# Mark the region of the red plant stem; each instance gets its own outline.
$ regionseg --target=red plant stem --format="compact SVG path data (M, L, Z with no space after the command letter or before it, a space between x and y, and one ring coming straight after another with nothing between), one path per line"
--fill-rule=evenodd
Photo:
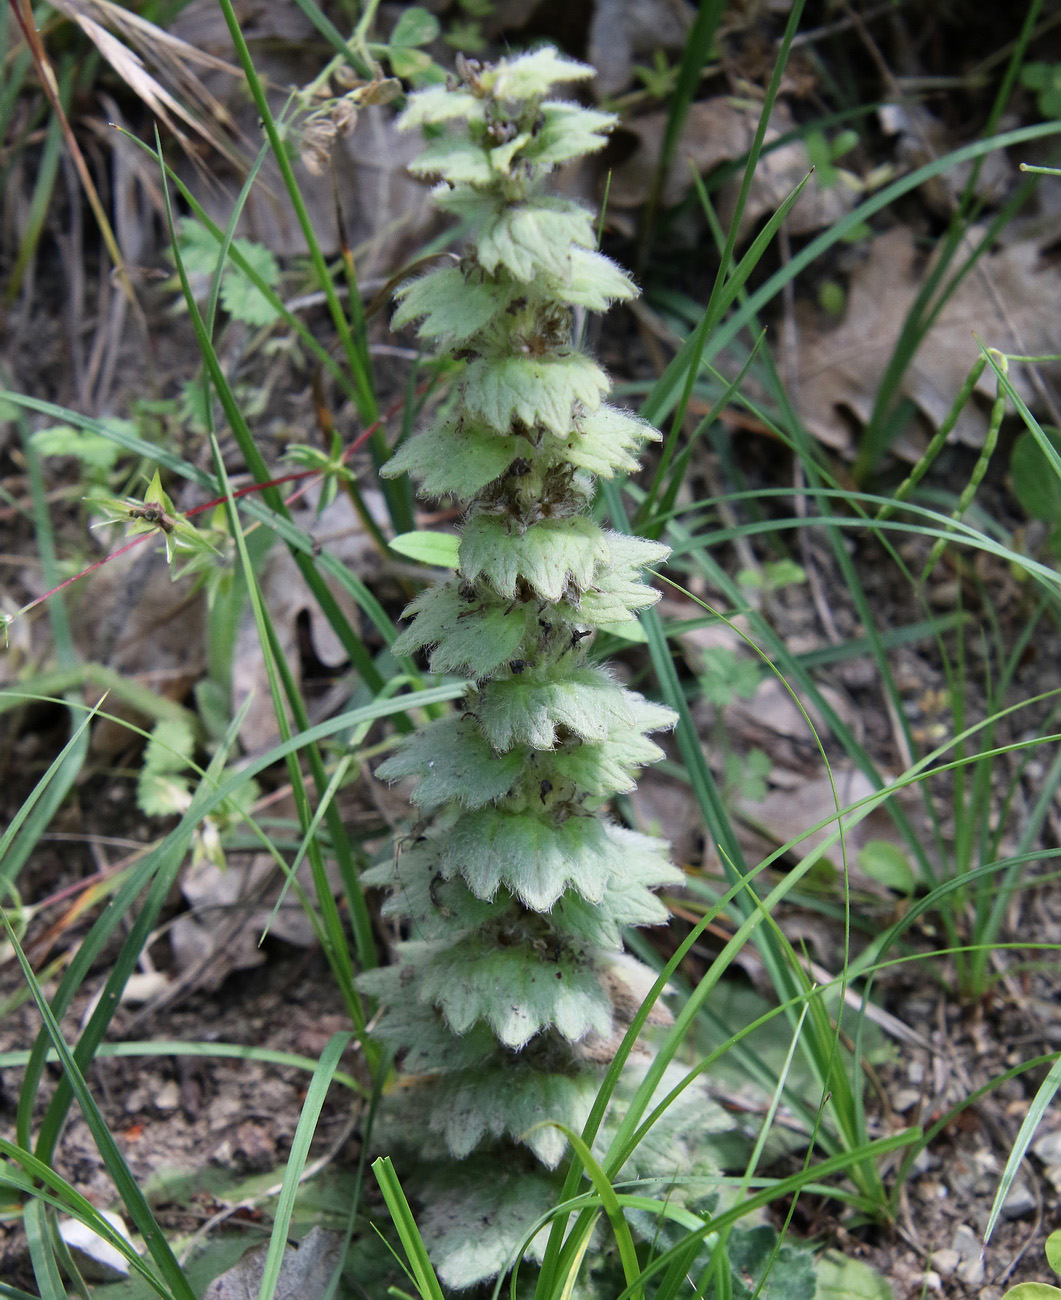
M223 503L229 499L235 500L261 491L265 489L320 476L317 470L303 470L261 483L253 483L232 492L230 497L224 495L193 507L183 514L181 518L190 518ZM157 534L157 529L137 537L37 598L18 611L19 617L45 602L58 592L73 584ZM339 462L343 464L381 427L397 414L404 404L404 397L397 400L387 412L355 438L343 452ZM302 495L310 484L306 484L285 499L285 504L290 505Z

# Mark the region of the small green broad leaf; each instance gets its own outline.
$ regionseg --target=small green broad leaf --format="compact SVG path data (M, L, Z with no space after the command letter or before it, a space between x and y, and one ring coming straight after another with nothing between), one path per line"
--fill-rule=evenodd
M863 1261L845 1256L838 1250L829 1250L819 1256L817 1262L817 1287L814 1300L894 1300L894 1293L889 1283L878 1273Z
M234 318L252 326L268 326L280 316L278 309L239 267L228 265L222 278L220 295L222 306ZM263 245L241 237L234 241L234 245L262 280L271 288L275 288L280 278L279 264L271 251Z
M114 467L122 452L119 444L97 433L67 425L58 425L35 431L31 436L32 445L40 456L69 456L77 459L90 470L105 475ZM136 433L136 426L130 421L112 421L107 423L123 426L123 432Z
M390 47L399 46L415 47L425 45L436 39L440 35L441 27L437 16L422 8L413 5L402 12L390 36Z
M1049 1234L1045 1244L1045 1251L1048 1263L1055 1274L1061 1275L1061 1228Z
M143 761L137 784L137 802L141 812L148 816L164 816L185 811L190 800L190 785L186 772L194 750L195 740L190 722L180 717L160 720L154 727L144 752Z
M1052 526L1054 550L1061 554L1061 478L1031 431L1026 431L1018 438L1013 450L1010 467L1013 488L1025 512L1032 518L1040 520ZM1047 427L1044 432L1055 450L1061 454L1061 430Z
M389 543L390 549L396 553L421 563L435 567L456 569L458 560L459 538L454 534L431 530L419 530L395 536Z
M897 845L885 840L869 840L858 853L858 862L861 869L871 878L902 895L909 896L916 886L916 877L906 853Z

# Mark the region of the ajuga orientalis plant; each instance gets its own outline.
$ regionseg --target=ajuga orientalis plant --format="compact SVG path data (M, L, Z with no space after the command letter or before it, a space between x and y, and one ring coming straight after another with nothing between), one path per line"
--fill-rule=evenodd
M663 756L649 735L674 725L673 712L629 690L587 656L595 629L630 622L658 597L641 579L642 567L665 559L666 546L606 530L589 516L595 478L634 472L641 445L660 436L650 425L604 402L611 384L601 367L572 341L575 310L600 311L637 293L628 276L595 249L594 217L576 201L542 192L553 168L602 147L615 118L548 95L554 84L586 79L593 71L546 48L487 67L461 61L459 81L413 94L400 125L427 128L428 146L411 167L415 174L440 178L435 202L470 232L462 257L403 286L394 324L413 323L438 354L463 361L454 400L437 422L407 441L383 472L413 474L426 497L456 499L464 507L457 574L414 599L394 653L427 652L431 670L472 679L460 712L420 728L378 771L386 780L417 776L412 798L423 818L419 835L367 880L391 889L383 911L408 929L393 966L363 975L360 986L385 1003L378 1034L398 1050L407 1078L392 1098L397 1132L438 1159L420 1185L421 1227L443 1281L460 1288L496 1274L535 1218L555 1203L566 1138L549 1120L580 1130L614 1052L648 988L644 970L622 952L623 927L658 924L668 915L656 891L682 880L662 841L619 826L605 811L610 797L634 788L636 769ZM663 1151L659 1178L681 1171Z

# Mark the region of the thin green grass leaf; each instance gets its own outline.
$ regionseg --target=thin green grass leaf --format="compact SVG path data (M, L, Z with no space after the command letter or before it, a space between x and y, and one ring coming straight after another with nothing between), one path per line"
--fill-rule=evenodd
M1061 1086L1061 1055L1054 1062L1047 1077L1037 1090L1022 1123L1003 1171L984 1232L983 1241L985 1248L992 1235L1028 1148L1044 1116Z
M10 884L50 822L55 809L44 799L52 783L67 776L71 759L76 761L79 771L85 748L81 743L96 711L92 710L86 715L15 814L0 837L0 883Z
M44 1201L34 1198L24 1207L23 1222L31 1263L40 1293L40 1300L66 1300L66 1289L59 1270Z
M411 1268L414 1281L423 1300L444 1300L444 1296L428 1255L408 1201L389 1157L379 1157L371 1165Z
M29 1198L25 1213L42 1242L42 1248L51 1253L50 1244L46 1243L47 1232L44 1211L45 1206L75 1217L123 1255L132 1268L165 1300L172 1300L172 1296L164 1284L151 1270L132 1245L102 1216L94 1205L48 1165L23 1148L4 1139L0 1139L0 1152L23 1169L25 1174L17 1177L9 1167L0 1177L0 1185L5 1185ZM65 1300L65 1288L59 1291L61 1300Z
M319 1118L341 1056L354 1036L349 1033L334 1033L327 1043L309 1085L296 1129L276 1206L273 1226L259 1291L259 1300L272 1300L282 1267L291 1220L302 1175Z
M136 1059L152 1057L244 1060L296 1069L311 1074L318 1068L319 1061L309 1057L250 1044L203 1042L184 1040L132 1040L101 1044L95 1055L97 1059ZM0 1051L0 1069L26 1067L31 1055L28 1050ZM336 1070L331 1079L367 1100L368 1091L363 1083L350 1074ZM60 1059L50 1048L45 1057L47 1063Z
M196 1300L184 1274L154 1217L139 1184L131 1172L94 1099L40 987L30 964L4 911L0 911L7 936L41 1016L48 1036L62 1063L65 1078L79 1105L97 1148L119 1195L157 1265L160 1273L175 1300Z
M578 1157L582 1167L589 1176L611 1228L619 1254L625 1278L629 1286L636 1288L640 1270L636 1249L630 1229L622 1213L617 1196L608 1175L594 1157L587 1143L565 1124L553 1123L567 1138ZM636 1297L641 1295L640 1289L636 1289L631 1293Z

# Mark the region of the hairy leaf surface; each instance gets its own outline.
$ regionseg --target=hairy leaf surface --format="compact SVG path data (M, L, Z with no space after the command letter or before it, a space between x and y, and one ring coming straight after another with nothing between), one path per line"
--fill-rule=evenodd
M574 306L580 306L592 311L605 310L611 303L636 297L637 290L630 278L613 262L603 255L587 249L571 248L567 275L562 279L554 278L549 285L551 295L561 302Z
M499 594L509 599L514 598L518 579L523 579L546 601L558 601L571 583L581 590L591 585L598 566L608 560L610 549L604 532L594 521L582 516L543 520L519 532L511 528L505 519L493 514L481 514L469 520L465 527L459 550L460 571L469 582L484 577Z
M624 690L601 669L584 668L572 671L566 678L557 680L542 672L528 672L520 676L488 683L482 690L478 715L485 737L498 751L506 751L518 744L525 744L535 749L550 750L556 745L559 731L565 731L585 740L601 741L617 727L631 728L635 725L635 713Z
M543 961L530 945L503 949L473 937L437 952L422 966L415 995L423 1002L437 1006L454 1032L461 1035L481 1020L488 1024L502 1044L515 1051L523 1047L538 1033L554 1027L567 1041L576 1042L593 1031L606 1038L612 1025L611 1004L594 970L567 957Z
M608 479L619 473L629 473L638 467L638 458L643 442L660 440L661 435L650 425L631 414L606 405L602 405L591 414L579 416L575 423L575 434L565 430L567 458L569 462L592 473Z
M429 87L410 96L407 107L398 118L397 125L400 130L408 130L425 125L441 124L458 119L468 123L484 123L486 106L484 101L465 88L452 90L443 85Z
M499 1274L523 1242L529 1227L555 1205L555 1186L548 1176L514 1170L494 1156L463 1170L459 1180L442 1176L425 1181L424 1209L419 1217L422 1234L440 1278L449 1289L464 1290ZM547 1228L533 1242L527 1256L540 1261L545 1250Z
M530 143L523 151L523 157L537 165L554 165L600 150L607 142L607 135L617 123L617 118L612 114L589 109L568 101L546 101L541 105L539 126Z
M429 660L432 673L468 673L475 676L488 675L515 656L523 641L526 631L527 613L523 608L464 599L453 582L427 589L406 608L405 615L415 614L414 622L394 641L393 652L399 656L410 654L421 648L433 646Z
M460 266L446 266L437 269L401 287L397 295L401 303L392 317L392 328L397 330L412 322L420 320L417 330L419 337L436 339L447 347L461 343L475 335L508 306L514 295L510 288L489 280L478 282L467 279Z
M446 878L460 875L475 895L490 900L502 886L536 912L547 912L569 885L588 900L599 901L603 896L609 875L621 864L600 818L574 816L559 825L547 814L516 813L503 808L484 808L463 815L443 838L438 867Z
M526 757L520 751L499 755L487 742L472 719L454 715L431 723L403 741L399 750L376 770L376 776L389 781L415 775L421 778L412 795L413 802L427 812L451 801L469 808L477 808L493 802L509 792L525 765Z
M581 1129L587 1119L599 1085L591 1075L575 1076L543 1073L507 1062L502 1067L439 1080L432 1090L430 1128L444 1138L453 1157L464 1159L486 1139L506 1138L527 1145L547 1168L555 1168L567 1150L567 1136L546 1121L553 1120Z
M606 375L595 363L581 353L571 352L538 358L515 356L499 359L478 359L470 363L463 379L463 397L469 413L501 432L508 432L516 419L531 428L539 425L561 436L572 427L576 401L590 411L594 411L609 387Z
M420 481L424 494L432 497L453 496L465 500L472 499L484 487L505 473L516 459L527 450L527 442L520 437L502 435L490 428L466 421L460 424L448 423L433 427L415 435L400 447L382 469L383 476L389 478L408 472Z
M543 273L566 279L570 269L570 252L573 247L593 248L595 241L592 219L588 213L570 200L538 197L521 204L503 208L492 213L484 223L475 240L477 260L487 272L493 273L502 268L519 281L530 282ZM445 197L441 201L462 216L472 206L468 200Z

